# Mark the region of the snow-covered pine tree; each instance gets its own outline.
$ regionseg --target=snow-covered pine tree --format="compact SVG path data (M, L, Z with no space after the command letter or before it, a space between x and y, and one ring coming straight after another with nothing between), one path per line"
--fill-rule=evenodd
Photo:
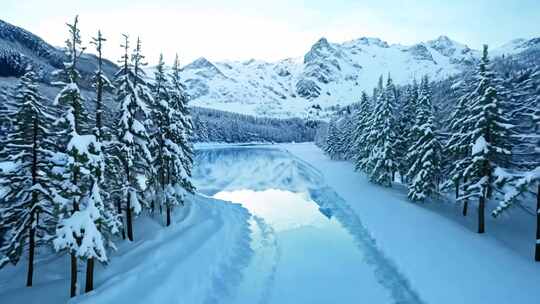
M377 86L374 88L373 89L372 100L373 98L372 104L375 104L380 96L380 94L382 94L384 90L384 80L383 75L380 75L379 80L378 78Z
M329 155L331 159L340 159L341 146L342 142L341 141L341 134L338 128L335 118L329 122L326 142L325 147L325 152Z
M532 191L532 190L536 184L536 224L535 255L535 261L540 262L540 165L532 170L518 174L509 174L504 170L499 170L495 172L497 179L496 181L497 185L504 187L505 194L498 207L492 211L492 216L497 217L510 208L514 206L520 197Z
M127 234L129 240L133 241L133 213L138 214L143 208L140 195L146 185L141 185L139 181L142 176L145 180L151 171L151 154L149 148L149 138L147 130L147 119L149 115L149 104L152 104L152 96L144 77L144 73L142 69L144 57L141 52L141 43L138 38L136 47L130 61L128 53L129 47L129 38L126 34L123 42L124 53L120 61L121 66L116 75L116 99L119 105L119 115L116 128L117 132L119 155L122 162L125 177L123 191L126 197L125 205Z
M97 37L92 38L91 44L95 45L98 59L98 66L93 78L93 85L96 90L96 107L95 124L93 131L97 145L94 156L92 155L93 160L90 164L92 179L92 189L89 195L87 208L91 209L95 208L96 212L94 220L100 236L108 247L114 248L113 236L119 232L120 224L113 202L103 198L107 196L107 189L103 186L110 183L105 183L106 150L104 143L107 136L105 129L103 114L103 95L104 89L113 87L111 83L105 75L102 69L102 43L107 40L102 36L101 31L98 31ZM93 291L94 265L94 256L88 256L86 273L85 292Z
M392 96L388 95L393 89L393 82L389 77L385 89L380 91L374 110L369 129L368 141L370 145L370 155L368 160L367 173L371 181L381 185L390 187L392 184L392 179L396 166L395 156L393 149L395 138L395 122L392 105Z
M351 113L347 113L344 119L342 134L343 136L343 160L351 160L354 158L355 148L354 140L355 136L354 132L356 125L354 119L357 115L357 110L353 110L355 111Z
M514 91L513 97L519 100L520 107L515 110L515 118L519 121L517 138L519 138L520 153L518 155L521 157L517 163L517 168L524 171L517 173L512 169L512 175L505 171L501 170L496 171L497 180L497 184L505 188L505 194L503 199L498 206L492 213L493 217L497 217L511 207L515 205L520 205L518 199L526 194L536 192L536 229L535 254L535 261L540 262L540 135L540 88L540 67L536 67L526 71L525 79L517 84Z
M210 140L208 127L205 121L201 119L198 115L194 115L193 120L194 134L192 140L196 142L206 142Z
M104 107L103 102L103 96L104 90L112 88L112 84L103 71L103 63L102 50L103 44L106 40L102 35L101 31L98 30L97 36L92 38L91 44L95 46L96 51L97 55L97 68L94 74L93 81L93 85L96 90L96 96L95 101L96 105L95 116L95 127L93 132L96 136L99 142L105 139L105 130L103 112Z
M352 140L353 144L354 154L352 158L354 162L356 170L365 170L365 164L368 159L370 148L369 150L368 135L370 121L372 114L372 106L366 93L363 91L361 95L360 103L358 108L353 118L354 124L355 122L354 136Z
M71 284L70 293L73 298L77 292L77 277L78 259L87 260L89 269L93 275L93 260L97 259L102 262L107 262L105 232L115 232L115 217L109 215L101 197L100 184L104 167L101 144L93 134L84 134L83 123L83 99L78 86L80 76L76 66L84 50L81 46L80 31L78 25L78 17L75 17L74 23L68 25L70 37L66 42L68 62L64 62L64 69L58 75L63 76L65 82L56 82L64 85L54 102L62 105L65 110L58 124L63 129L62 133L66 140L64 148L65 154L65 161L63 173L62 194L65 199L57 200L58 224L53 242L56 251L65 250L70 251L71 259ZM87 285L87 289L92 286L92 275Z
M515 157L512 165L523 171L529 171L540 165L540 134L540 105L540 65L525 70L522 74L523 79L515 84L512 96L515 101L512 118L516 123L517 136L514 137L518 139L514 145Z
M411 130L414 135L415 141L410 146L407 156L407 161L411 166L407 174L411 182L409 186L408 197L414 201L423 201L428 197L438 192L439 177L440 172L441 146L437 138L435 130L433 109L428 79L425 76L422 80L418 99L415 123Z
M15 97L13 101L9 102L10 114L7 118L11 120L11 127L8 131L6 140L2 144L0 155L5 164L11 164L0 169L0 188L5 188L0 199L0 229L4 231L4 242L0 248L0 268L8 262L16 264L27 247L28 253L28 259L27 286L32 286L33 282L34 256L36 247L45 243L53 236L56 223L54 215L54 200L57 196L54 185L51 180L51 169L50 160L54 146L54 135L49 128L52 124L54 119L48 112L48 106L44 104L44 99L39 92L35 72L29 71L20 78Z
M95 46L98 59L98 66L93 78L93 85L96 90L96 105L95 124L93 132L96 136L97 141L101 143L103 156L105 163L103 174L103 188L106 193L105 206L108 210L115 210L118 228L121 231L123 239L127 238L124 226L122 202L125 196L123 192L124 169L119 151L120 150L116 132L112 131L105 123L103 96L104 91L114 89L114 85L107 77L103 71L102 66L103 62L102 53L103 44L106 40L99 30L97 37L93 37L91 43Z
M169 77L171 85L170 96L170 110L168 114L168 124L166 128L166 142L167 148L171 151L170 158L170 163L167 180L171 186L170 191L175 194L176 200L169 200L169 205L167 205L168 218L170 218L171 209L179 202L184 204L184 192L193 193L195 189L191 181L193 162L193 153L192 139L194 134L192 121L188 106L188 96L180 77L180 64L178 55L176 55Z
M397 166L397 170L400 174L402 183L407 179L407 173L411 165L407 159L407 154L412 144L412 129L414 125L416 117L416 107L418 100L418 86L415 79L412 85L408 85L405 90L405 93L402 97L400 116L397 121L397 129L396 140L394 148L396 154Z
M445 145L444 149L448 158L449 165L448 172L449 179L444 183L443 188L448 189L455 188L455 199L463 203L462 215L467 216L469 198L458 199L464 191L464 184L466 181L464 174L464 170L471 162L471 132L473 127L472 123L469 119L470 112L469 107L470 102L474 89L468 81L462 81L460 86L455 88L462 94L450 116L448 130L450 134L449 138Z
M78 15L72 24L68 23L69 37L66 41L66 52L68 59L64 64L64 69L55 73L63 80L54 83L63 87L56 97L54 104L63 108L63 114L57 124L61 130L59 140L65 154L62 177L62 194L66 199L57 201L58 226L55 240L59 238L58 233L63 226L63 222L80 209L82 199L88 190L86 183L82 181L83 173L87 168L88 157L84 150L78 149L79 139L82 130L83 120L86 116L82 109L83 98L77 84L80 79L80 75L77 69L77 64L84 50L81 46L80 31L78 27ZM77 237L77 242L70 247L54 247L58 250L67 249L71 256L71 281L70 294L72 298L77 295L77 260L76 247L80 242L80 237Z
M504 101L500 99L495 86L495 74L491 71L488 56L488 47L484 44L483 53L479 66L477 82L477 88L470 97L470 113L465 123L472 126L471 137L471 163L464 169L465 185L464 194L460 199L471 198L479 199L478 208L478 233L485 233L485 202L492 197L494 191L498 188L495 182L494 171L502 168L509 163L510 151L510 135L511 125L501 109L501 105Z
M0 88L0 142L1 142L5 141L5 137L8 132L9 128L11 127L11 123L9 118L10 114L10 112L7 107L7 103L6 96L8 96L7 90L4 88Z
M165 205L168 198L166 192L167 184L168 158L167 147L164 145L166 140L165 135L168 116L170 109L170 84L165 72L165 64L161 53L154 74L154 81L152 88L153 99L154 103L151 106L151 117L152 124L148 130L150 142L150 150L152 154L152 175L149 181L150 186L147 190L151 199L151 208L153 214L157 203L161 211Z

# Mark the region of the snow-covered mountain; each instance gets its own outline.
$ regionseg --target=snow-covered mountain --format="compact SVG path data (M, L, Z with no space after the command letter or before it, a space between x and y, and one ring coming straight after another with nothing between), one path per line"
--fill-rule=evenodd
M214 62L200 58L183 67L182 75L192 99L191 105L260 116L287 117L324 116L330 112L324 110L337 105L346 105L358 100L362 90L371 91L380 75L391 74L396 83L402 84L425 75L434 80L443 79L474 66L480 55L479 51L452 40L445 36L410 46L388 43L377 38L362 38L342 43L333 43L324 38L319 39L302 58L287 58L274 63L257 60ZM28 65L32 66L45 82L51 81L51 72L61 67L65 58L61 50L52 46L39 37L21 28L0 20L0 77L21 76ZM515 39L499 48L491 50L491 56L525 54L538 63L540 59L540 38L528 39ZM96 59L93 54L84 55L79 64L83 77L83 86L88 85L91 73L95 70ZM118 67L113 63L105 60L104 71L111 77ZM148 75L152 75L151 67Z
M28 66L31 66L43 80L50 81L51 72L63 67L63 63L65 59L65 55L62 50L52 46L36 35L21 28L0 20L0 77L18 77L25 73ZM89 82L90 76L95 70L97 65L97 60L95 56L91 54L84 54L80 60L79 64L79 68L83 77L83 86ZM112 76L117 69L116 65L105 59L103 69L108 76Z
M390 74L397 84L406 83L427 74L432 80L439 80L463 71L474 66L480 55L480 51L472 49L445 36L410 46L390 44L377 38L362 38L342 43L332 43L323 37L313 45L303 58L291 58L271 63L257 60L217 62L213 63L204 58L200 58L184 67L182 74L193 100L192 105L264 116L304 116L314 112L319 108L323 109L336 105L344 105L357 101L362 90L370 91L375 85L380 75ZM533 49L540 50L540 38L528 40L518 39L490 52L494 56L515 54Z

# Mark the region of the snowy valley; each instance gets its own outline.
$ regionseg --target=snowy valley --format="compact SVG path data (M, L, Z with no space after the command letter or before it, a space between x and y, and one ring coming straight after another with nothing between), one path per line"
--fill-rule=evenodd
M500 47L483 46L480 51L444 36L412 45L390 44L378 38L361 38L337 44L321 37L302 57L273 62L260 60L212 62L202 57L182 66L180 57L147 59L144 38L118 33L122 44L114 46L100 30L89 35L84 31L87 21L77 16L66 23L64 48L55 47L31 32L0 20L0 304L118 303L247 304L282 304L377 303L413 304L540 303L540 257L540 38L516 39ZM112 46L122 51L118 61L105 59Z

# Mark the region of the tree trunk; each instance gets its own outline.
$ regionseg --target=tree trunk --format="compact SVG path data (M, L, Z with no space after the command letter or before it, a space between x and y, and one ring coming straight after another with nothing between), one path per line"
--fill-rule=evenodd
M35 236L39 218L37 213L33 210L31 213L31 225L29 233L29 240L28 265L27 280L26 285L29 287L33 285L34 255L35 257ZM33 134L32 157L32 167L31 171L32 177L32 184L34 187L37 183L37 168L38 138L37 140L38 132L38 120L34 118L33 123ZM38 194L35 189L32 193L32 206L36 205L38 201Z
M126 205L126 215L127 233L128 239L131 241L133 241L133 236L132 217L132 213L130 201L131 199L131 192L128 192L128 197Z
M117 202L116 200L117 206L117 212L120 218L121 224L121 231L122 237L125 241L126 237L123 215L121 204L121 200L117 198Z
M459 196L459 181L457 181L455 185L455 199L457 200Z
M27 281L26 286L31 287L33 283L33 275L34 263L35 243L35 237L36 229L35 227L31 227L29 234L29 253L28 264ZM32 225L34 224L32 220Z
M155 200L152 200L151 203L151 212L152 216L154 216L155 208Z
M86 279L85 292L89 292L93 290L93 286L94 268L94 258L90 258L87 260Z
M71 262L71 278L70 293L70 297L74 297L76 296L77 282L77 259L75 255L76 254L72 252L71 254L70 252Z
M167 205L166 216L166 226L170 226L171 224L171 207Z
M537 220L536 235L535 254L535 261L540 262L540 183L538 184L537 193L537 207L536 212L537 212L536 216Z
M478 233L481 234L485 232L485 200L484 196L481 196L479 200L478 211Z
M463 207L462 214L463 216L467 216L468 210L468 199L465 199L463 203Z

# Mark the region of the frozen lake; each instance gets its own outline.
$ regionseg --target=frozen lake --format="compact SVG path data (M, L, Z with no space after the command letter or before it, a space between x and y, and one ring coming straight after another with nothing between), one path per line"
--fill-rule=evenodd
M363 254L355 244L354 239L332 215L330 210L321 210L315 202L305 193L296 193L280 190L270 189L262 191L243 190L216 193L216 198L240 203L254 215L252 222L252 247L254 254L250 264L245 271L238 291L232 299L231 303L354 303L360 299L368 298L379 303L390 303L387 293L376 281L369 266L365 263Z
M378 249L374 241L357 216L350 212L345 203L321 180L320 173L305 163L279 148L250 146L234 147L209 147L197 151L194 179L198 190L217 198L241 204L252 213L251 226L251 258L238 280L237 287L229 292L230 296L226 299L221 299L219 303L356 303L363 301L371 303L421 303L414 291L410 290L408 283Z

